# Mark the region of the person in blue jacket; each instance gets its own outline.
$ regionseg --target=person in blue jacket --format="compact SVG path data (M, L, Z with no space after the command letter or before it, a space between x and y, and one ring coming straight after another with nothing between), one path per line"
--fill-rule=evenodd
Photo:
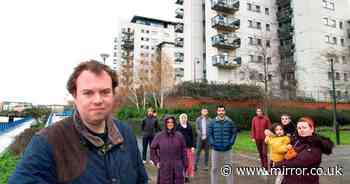
M219 176L224 176L227 184L233 184L233 180L232 159L232 153L231 149L235 141L237 133L237 129L234 122L230 118L225 115L225 106L221 105L217 107L217 117L211 121L208 127L208 136L209 144L211 145L212 149L211 159L212 163L211 174L211 184L219 184ZM222 173L223 170L230 171L226 173Z
M144 184L148 183L148 177L141 159L136 139L131 130L128 126L118 120L112 118L115 94L114 90L118 83L115 72L106 65L96 61L92 60L80 64L75 68L67 83L67 88L73 97L76 110L74 115L52 125L42 130L34 136L24 152L22 159L17 166L13 174L9 179L9 184L27 184L32 183L39 184L72 183L81 184L85 183L102 184L108 183L117 184Z

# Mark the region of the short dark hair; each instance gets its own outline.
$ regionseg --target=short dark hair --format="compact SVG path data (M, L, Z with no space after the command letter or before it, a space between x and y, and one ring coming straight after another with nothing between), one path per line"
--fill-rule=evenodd
M276 134L275 130L279 125L284 131L284 128L282 124L280 123L275 123L273 124L272 125L270 130L272 131L270 132L274 132L272 133Z
M217 109L222 108L226 109L225 108L225 106L221 104L222 105L218 105L217 108Z
M67 89L71 95L75 96L76 94L76 87L77 87L76 83L77 79L83 71L89 71L97 75L99 75L104 71L110 76L112 81L112 86L113 92L114 94L114 90L118 85L117 73L108 66L102 63L95 60L90 60L81 63L76 67L75 67L73 72L70 76L67 83Z

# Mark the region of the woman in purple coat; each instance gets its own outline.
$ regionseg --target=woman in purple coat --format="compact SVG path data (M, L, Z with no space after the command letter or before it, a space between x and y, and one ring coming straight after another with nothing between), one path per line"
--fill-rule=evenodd
M276 164L276 167L284 168L284 178L281 184L319 184L319 177L317 174L317 170L319 173L319 169L322 159L322 154L331 154L334 144L330 139L316 135L315 132L315 123L310 117L304 117L300 118L297 124L297 130L298 134L294 140L292 140L293 149L295 150L296 154L295 156L280 162ZM304 169L303 173L299 173ZM289 170L285 169L288 168Z
M151 147L151 159L158 168L158 173L157 184L184 184L184 174L187 167L186 146L184 138L181 133L175 131L175 125L176 123L175 118L170 116L170 117L165 118L165 125L163 131L157 134L152 142Z

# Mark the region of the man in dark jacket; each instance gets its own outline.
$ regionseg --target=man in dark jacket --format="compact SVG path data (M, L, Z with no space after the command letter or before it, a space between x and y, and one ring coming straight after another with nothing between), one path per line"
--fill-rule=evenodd
M146 172L140 157L140 153L137 146L137 141L130 128L121 122L113 119L112 115L115 95L114 90L118 83L115 73L108 66L94 60L80 63L74 70L68 81L67 86L68 90L73 96L76 109L75 114L71 117L58 122L51 126L42 130L36 135L32 139L15 171L9 180L9 184L14 184L18 183L25 184L34 183L38 184L67 183L86 183L103 184L107 183L130 184L147 184L148 180Z
M142 121L141 127L143 138L143 149L142 151L143 163L146 163L147 157L147 150L148 146L150 146L154 137L156 133L160 131L160 129L157 118L153 115L156 113L154 109L153 108L149 108L147 113L147 117Z
M222 167L231 167L227 169L232 170L232 153L231 149L235 141L237 134L237 129L233 121L229 117L225 116L225 107L221 105L217 107L217 117L210 122L208 129L208 135L209 143L212 147L212 154L211 159L212 157L211 180L211 184L217 184L219 181L219 176L223 174L220 171ZM226 182L228 184L233 184L233 173L227 173L227 176L225 176Z

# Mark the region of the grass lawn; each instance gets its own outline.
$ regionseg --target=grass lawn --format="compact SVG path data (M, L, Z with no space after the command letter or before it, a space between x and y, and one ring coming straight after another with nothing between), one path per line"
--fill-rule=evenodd
M8 183L8 178L12 173L14 170L19 159L19 157L15 156L9 152L7 151L2 155L0 157L0 169L1 173L0 176L0 184L4 184Z
M238 133L235 144L233 148L234 151L245 152L256 152L256 147L255 143L251 141L251 139L249 135L249 131L242 131ZM341 145L350 145L350 131L348 130L340 130L340 141ZM317 131L317 133L326 137L330 137L333 142L335 143L335 132L334 132L331 130L324 128L320 128L322 129L321 131Z
M350 131L348 130L340 130L340 144L343 145L350 145ZM329 137L335 144L336 140L336 137L335 132L334 132L331 130L323 130L317 133L326 137Z

